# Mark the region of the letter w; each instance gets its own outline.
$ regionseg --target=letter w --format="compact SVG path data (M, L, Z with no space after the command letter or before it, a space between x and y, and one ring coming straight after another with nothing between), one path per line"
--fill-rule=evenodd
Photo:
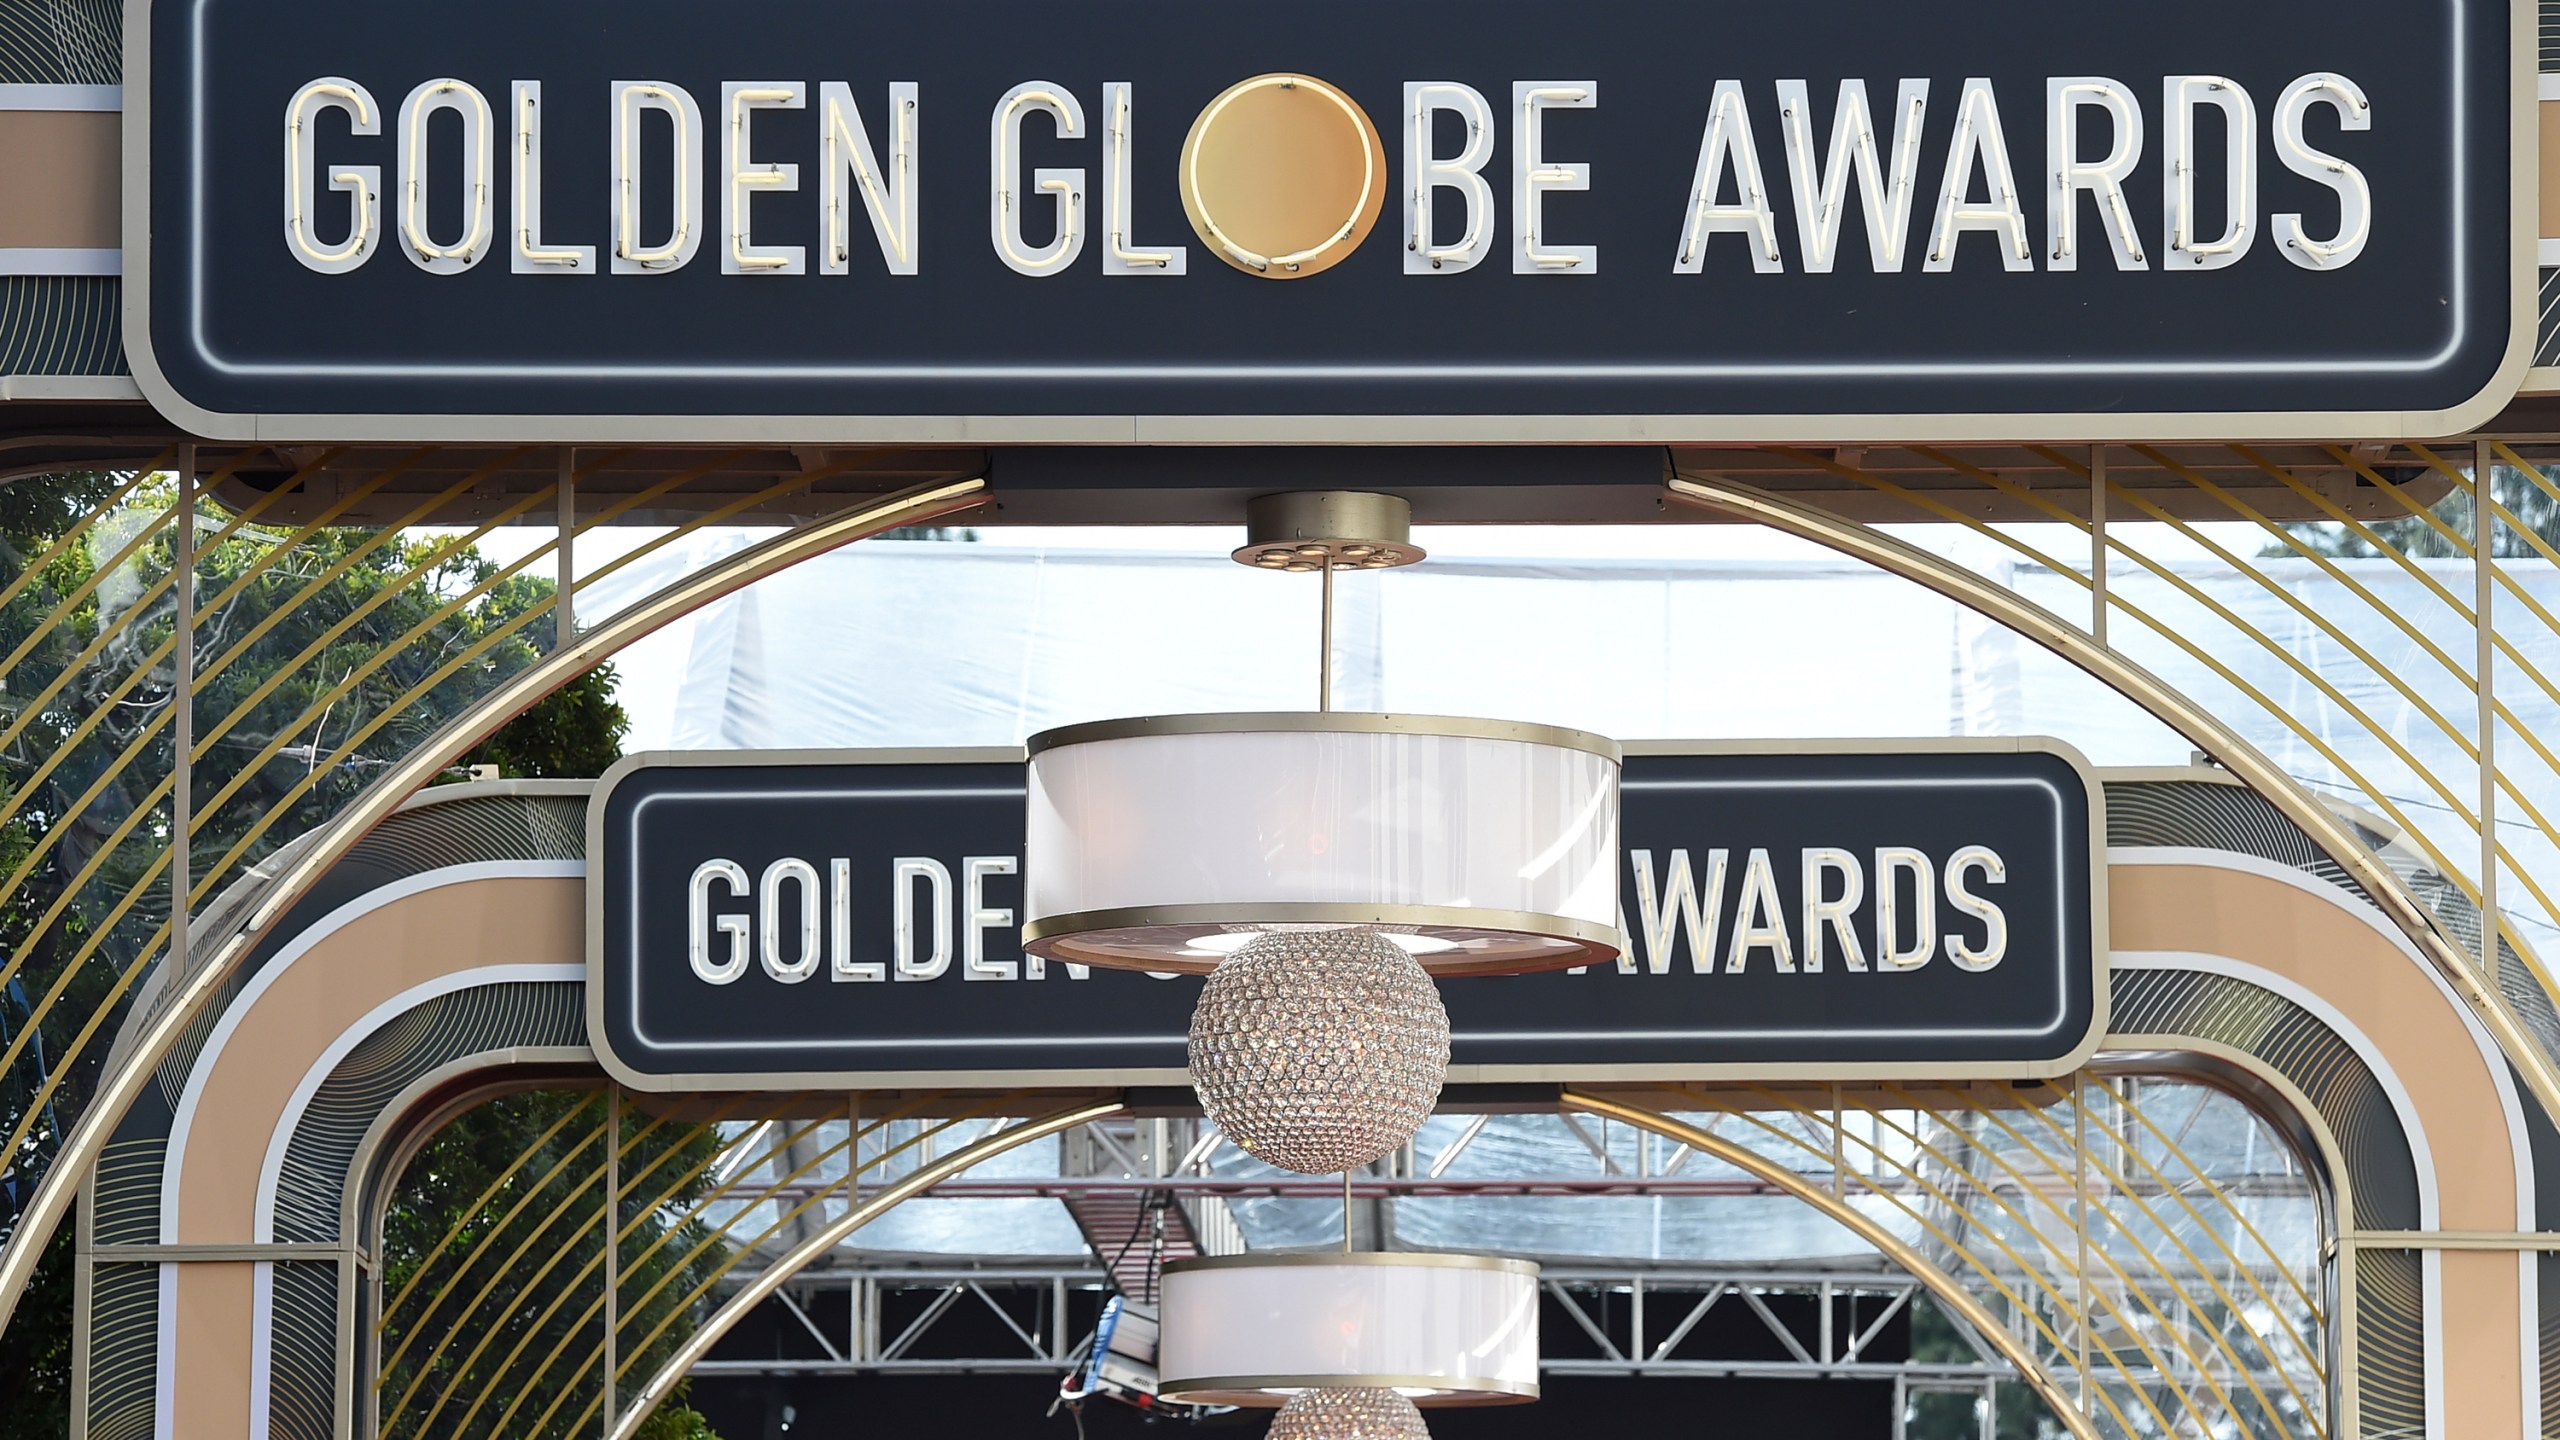
M1881 160L1864 80L1843 79L1833 117L1827 165L1814 152L1806 82L1780 79L1776 85L1805 272L1832 272L1851 178L1858 181L1873 268L1879 274L1903 270L1929 81L1909 78L1901 82L1893 128L1892 163L1889 176Z
M1690 853L1685 849L1673 850L1659 891L1655 885L1653 854L1648 850L1633 850L1629 855L1635 876L1641 937L1648 971L1657 975L1669 973L1679 929L1686 926L1693 973L1713 973L1712 958L1716 952L1722 898L1727 876L1728 850L1718 848L1708 851L1704 904L1692 871Z

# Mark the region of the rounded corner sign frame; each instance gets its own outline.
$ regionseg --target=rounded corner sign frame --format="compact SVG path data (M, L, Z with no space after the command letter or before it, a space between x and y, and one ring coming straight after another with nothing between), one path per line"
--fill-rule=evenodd
M1454 1027L1450 1083L1967 1080L2032 1082L2071 1074L2098 1051L2109 1022L2104 792L2083 757L2062 741L2027 738L1883 742L1665 742L1627 746L1629 846L1650 846L1638 882L1655 886L1663 904L1630 914L1633 953L1609 975L1573 973L1445 982ZM775 986L753 972L723 996L689 982L666 887L725 836L778 853L832 842L856 856L831 879L855 882L853 924L879 932L889 856L913 849L921 859L898 883L926 883L970 925L998 898L970 889L1020 855L1021 751L975 750L654 753L625 758L599 781L588 810L588 1020L591 1046L614 1079L643 1092L999 1086L1185 1085L1186 1017L1197 982L1094 970L1089 979L1032 976L1018 946L987 948L989 973L963 974L949 944L932 974L914 976L881 945L861 952L868 983ZM2051 847L2022 910L2043 925L1991 1004L1941 988L1883 1020L1772 1002L1766 952L1738 979L1695 915L1679 951L1681 875L1706 925L1741 928L1746 856L1702 851L1672 861L1669 840L1709 795L1729 808L1829 812L1806 822L1843 831L1871 818L1968 809L1968 823ZM1707 987L1757 983L1738 1020L1698 997ZM1902 985L1907 977L1850 975L1841 957L1824 983ZM673 869L642 852L670 836L683 853ZM773 993L762 1009L721 1007L761 985ZM752 880L768 857L745 852L739 874ZM682 808L646 823L642 813L663 800ZM640 898L653 882L660 895L644 924ZM1753 1032L1792 1017L1811 1029ZM831 861L812 851L810 874L827 877Z
M1833 269L1807 265L1772 86L1809 77L1819 126L1835 80L1859 79L1884 107L1901 49L1934 87L1917 154L1911 244L1922 249L1963 86L1996 78L2024 226L2043 244L2041 89L2054 71L2121 54L2122 89L2152 107L2164 64L2244 75L2259 107L2317 60L2280 26L2234 30L2210 60L2115 28L2047 55L2013 28L1876 4L1875 25L1792 20L1719 73L1671 68L1668 26L1715 24L1714 15L1608 0L1572 12L1578 79L1544 79L1556 11L1491 0L1454 45L1399 22L1312 28L1289 62L1343 83L1389 138L1391 180L1411 188L1400 85L1457 83L1494 98L1487 250L1459 276L1407 277L1389 224L1332 271L1276 288L1215 255L1184 225L1171 162L1193 108L1278 57L1248 20L1206 11L1174 27L1088 23L1035 0L965 0L903 12L878 45L775 47L705 32L691 54L644 48L705 14L693 7L598 38L564 16L465 0L428 21L302 0L126 0L124 341L143 394L170 420L212 440L714 443L1803 443L2385 439L2455 435L2491 418L2525 383L2535 320L2536 9L2520 0L2357 1L2335 30L2375 99L2370 151L2383 239L2336 275L2303 275L2263 238L2230 270L2170 276L2153 150L2139 153L2123 189L2144 212L2159 274L2102 273L2095 193L2066 192L2088 233L2089 265L2008 275L1989 237L1954 231L1951 267L1871 272L1847 201ZM547 211L576 243L604 244L605 159L581 146L609 98L602 68L670 77L703 98L782 70L816 112L821 84L849 86L856 110L924 76L917 273L885 277L857 234L846 274L721 274L710 244L678 274L515 274L507 235L465 273L424 273L394 235L394 127L327 142L382 173L380 242L355 274L293 266L277 227L276 126L296 83L346 73L387 112L431 76L459 76L492 97L526 77L555 76ZM1041 279L999 266L987 236L987 103L1049 71L1085 116L1077 136L1021 130L1037 161L1137 216ZM1681 198L1710 147L1711 89L1732 81L1756 124L1780 273L1751 274L1736 235L1707 235L1705 271L1675 274ZM783 108L757 122L798 191L751 196L787 239L821 188L814 118ZM2270 150L2259 217L2321 200ZM1599 241L1587 273L1556 264L1567 230ZM1188 255L1188 267L1106 266L1104 252ZM867 56L842 76L810 69L819 52ZM964 26L987 44L936 45L937 26ZM2410 192L2400 177L2437 171L2449 192ZM644 329L578 339L627 310ZM1377 22L1359 0L1316 0Z

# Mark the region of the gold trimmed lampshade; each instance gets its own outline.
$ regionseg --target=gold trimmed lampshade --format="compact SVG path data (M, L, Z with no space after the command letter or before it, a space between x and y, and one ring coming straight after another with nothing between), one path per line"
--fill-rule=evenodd
M1024 948L1052 960L1143 971L1204 973L1267 934L1358 926L1378 930L1436 976L1515 973L1596 963L1616 956L1619 749L1614 741L1572 730L1509 722L1333 712L1158 717L1074 726L1033 736L1030 747Z
M1423 1407L1525 1403L1539 1396L1538 1267L1532 1262L1479 1256L1398 1252L1255 1254L1177 1261L1163 1267L1158 1393L1165 1401L1275 1407L1300 1391L1338 1388L1395 1390Z

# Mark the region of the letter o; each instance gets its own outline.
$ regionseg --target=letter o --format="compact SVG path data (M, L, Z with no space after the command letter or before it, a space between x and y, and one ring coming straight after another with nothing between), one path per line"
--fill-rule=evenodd
M759 887L760 934L759 939L762 965L766 973L781 983L795 984L814 976L821 962L821 890L819 877L812 864L795 857L786 857L765 868ZM786 960L783 955L786 924L782 894L785 883L796 883L799 892L796 922L788 926L798 937L798 957Z

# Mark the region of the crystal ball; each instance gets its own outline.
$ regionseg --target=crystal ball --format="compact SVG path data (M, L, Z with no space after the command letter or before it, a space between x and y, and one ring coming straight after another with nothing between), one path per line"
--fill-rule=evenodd
M1416 1405L1392 1389L1354 1388L1325 1388L1302 1391L1283 1404L1267 1432L1267 1440L1428 1440L1429 1432Z
M1280 1168L1308 1174L1333 1174L1365 1165L1408 1142L1429 1116L1444 1085L1450 1050L1448 1018L1435 984L1409 952L1375 930L1353 929L1269 933L1226 958L1207 979L1190 1024L1188 1053L1191 1075L1209 1118L1241 1149Z

